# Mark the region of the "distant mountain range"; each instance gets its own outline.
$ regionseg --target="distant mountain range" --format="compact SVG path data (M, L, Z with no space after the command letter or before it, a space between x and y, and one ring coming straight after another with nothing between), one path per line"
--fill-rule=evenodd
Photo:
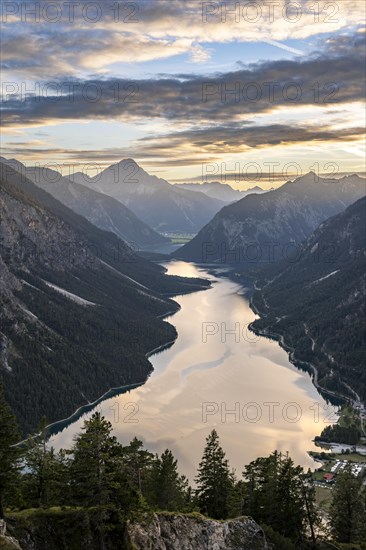
M187 183L175 184L181 188L198 192L202 192L206 195L212 198L217 199L226 203L231 203L237 201L250 194L255 193L264 193L268 191L256 186L247 190L243 191L233 189L230 185L222 183L218 181L211 182L205 182L201 184L197 183Z
M42 416L52 422L70 415L80 406L97 399L111 387L118 387L133 383L143 383L152 369L145 355L149 351L174 339L176 335L174 327L156 317L177 309L177 304L163 295L182 293L206 287L208 283L201 280L166 276L162 267L144 260L113 233L101 230L63 204L8 165L0 162L0 263L1 271L0 320L0 365L1 377L4 381L6 398L15 412L23 434L35 430Z
M333 216L358 199L366 194L366 180L356 175L346 176L339 179L322 179L311 172L277 189L263 194L251 194L238 201L223 208L215 216L193 239L174 253L174 257L205 262L241 263L250 265L260 262L269 262L296 254L296 246L307 238L318 225L327 218Z
M323 388L366 401L366 317L365 313L366 295L366 198L364 197L337 215L325 221L300 247L297 261L281 261L261 269L256 282L257 289L253 297L253 305L262 317L253 323L254 330L282 336L286 345L294 349L293 358L296 363L309 362L318 369L316 380Z
M72 181L114 198L126 205L135 215L157 231L164 232L177 232L196 233L224 206L226 202L208 196L204 193L185 189L180 186L172 185L165 180L149 174L144 170L132 159L126 159L107 168L95 177L89 177L80 171L70 176Z
M57 172L34 169L32 176L37 185L24 175L24 166L16 161L0 162L0 265L1 269L0 322L0 369L7 399L16 413L23 435L34 430L43 414L51 422L67 416L80 406L96 399L110 388L144 382L152 369L145 353L176 338L175 329L157 317L179 307L166 296L208 287L202 280L165 276L163 268L142 258L116 235L138 236L152 242L161 237L133 215L117 198L101 193L94 177L85 186L61 177ZM365 376L361 367L364 357L362 305L365 297L365 198L365 179L353 175L336 180L319 178L311 173L266 194L251 194L221 210L192 241L177 251L176 256L201 261L241 261L246 246L273 252L265 268L244 257L244 265L252 267L260 291L254 295L253 303L263 317L253 325L257 329L284 335L287 344L295 348L295 359L316 364L320 384L332 391L356 391L365 399ZM181 223L189 211L199 218L198 207L219 202L201 192L179 189L138 169L137 181L131 182L131 161L123 161L101 173L99 186L110 193L128 196L135 205L140 199L144 212L151 203L153 216L162 215L166 221L174 213ZM113 189L112 179L115 169L119 178ZM159 196L167 199L159 204Z
M151 246L164 244L170 240L155 231L146 224L136 217L136 215L119 201L109 196L94 190L84 185L73 182L56 171L45 167L33 166L26 166L17 160L0 157L1 161L11 166L75 212L83 216L96 226L104 230L113 232L119 237L130 244L134 249L144 249Z

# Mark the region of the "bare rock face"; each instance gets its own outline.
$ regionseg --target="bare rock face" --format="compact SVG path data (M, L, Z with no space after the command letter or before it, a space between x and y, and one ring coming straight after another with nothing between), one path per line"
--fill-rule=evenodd
M195 516L164 514L155 514L143 523L131 523L128 529L132 545L138 550L271 550L263 531L257 523L250 517L242 517L225 521L212 520L199 515Z
M4 520L0 519L0 548L3 550L22 550L17 540L12 537L6 536L6 524Z

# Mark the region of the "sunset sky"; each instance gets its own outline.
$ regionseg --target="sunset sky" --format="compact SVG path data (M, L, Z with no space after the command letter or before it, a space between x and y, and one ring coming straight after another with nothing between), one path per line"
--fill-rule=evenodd
M27 163L59 163L66 175L70 163L74 172L89 163L97 163L101 168L125 158L133 158L146 170L172 182L183 181L222 180L242 190L258 182L264 187L272 185L264 175L270 169L280 173L276 183L296 172L295 161L304 173L317 167L321 173L346 172L364 172L364 94L363 71L365 47L365 0L340 0L336 2L272 0L236 2L221 2L179 1L79 2L2 2L2 156L16 158Z

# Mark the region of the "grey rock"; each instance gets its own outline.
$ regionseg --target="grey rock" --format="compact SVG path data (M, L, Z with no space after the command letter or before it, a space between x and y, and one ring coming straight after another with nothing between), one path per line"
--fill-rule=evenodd
M242 517L225 521L220 521L206 518L200 515L192 516L177 514L167 514L162 513L154 515L143 523L130 523L128 528L131 541L136 550L269 550L270 547L260 526L251 517Z
M14 538L6 535L6 524L5 520L1 519L0 520L0 548L4 550L22 550L17 540Z

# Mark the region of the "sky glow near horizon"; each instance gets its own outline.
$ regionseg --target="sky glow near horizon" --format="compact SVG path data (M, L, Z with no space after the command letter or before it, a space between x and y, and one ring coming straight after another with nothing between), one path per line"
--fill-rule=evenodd
M364 111L365 3L357 0L330 2L275 0L227 2L145 0L134 2L2 2L1 7L2 35L2 156L16 158L26 164L59 164L65 174L70 164L76 172L90 162L103 168L124 158L133 158L147 171L172 182L220 180L240 189L251 187L255 183L269 188L297 173L296 163L303 173L313 169L323 173L364 172ZM272 170L278 174L272 183L265 175Z

